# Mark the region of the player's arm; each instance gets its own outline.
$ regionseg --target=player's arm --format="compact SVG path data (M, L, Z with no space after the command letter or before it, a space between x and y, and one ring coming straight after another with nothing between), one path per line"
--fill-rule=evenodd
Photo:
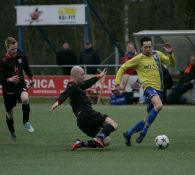
M174 53L171 53L169 56L169 62L170 64L168 65L173 66L175 65L175 58Z
M104 70L94 77L91 78L87 80L85 80L81 86L82 89L87 89L97 82L97 81L105 76L107 72L105 68Z
M18 75L14 75L11 77L6 77L5 74L5 70L6 72L4 65L3 66L3 61L1 58L0 63L0 84L9 83L15 83L15 84L19 82L20 81L20 77Z
M96 83L98 80L97 76L95 76L91 78L86 80L81 84L81 88L83 89L87 89Z
M162 62L168 65L173 66L175 65L175 57L173 52L173 48L172 48L171 44L167 43L165 43L163 48L166 54L167 52L167 55L164 55L164 54L160 52L160 57Z
M63 103L73 92L74 90L74 85L71 85L67 87L64 92L62 92L58 98L53 104L51 107L51 110L53 110Z
M137 62L138 58L136 57L132 58L131 60L129 60L123 64L122 64L117 73L115 78L116 88L118 89L120 85L121 80L124 73L127 69L132 67L136 67Z
M174 66L175 64L175 58L174 53L171 53L166 55L163 53L158 51L158 54L161 61L163 63L170 66Z
M27 88L30 88L34 86L35 81L33 79L33 75L29 66L28 60L25 55L24 57L23 55L24 60L23 69L28 77L29 77L30 81L28 85L27 84Z

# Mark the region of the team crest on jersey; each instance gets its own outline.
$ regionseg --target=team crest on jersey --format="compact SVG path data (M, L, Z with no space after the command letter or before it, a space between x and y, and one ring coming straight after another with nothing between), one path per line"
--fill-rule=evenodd
M18 60L19 63L22 63L22 59L20 57Z

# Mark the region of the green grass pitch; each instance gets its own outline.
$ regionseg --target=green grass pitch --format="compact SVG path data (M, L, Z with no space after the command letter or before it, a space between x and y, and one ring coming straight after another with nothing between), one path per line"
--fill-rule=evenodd
M44 103L36 103L36 101L31 103L31 121L35 129L34 133L30 134L25 131L22 124L22 117L21 104L18 104L14 111L15 117L15 126L17 134L17 141L13 142L6 127L4 106L1 100L0 105L0 175L90 175L166 175L195 175L195 169L195 106L165 106L152 126L142 144L135 144L136 134L132 139L133 147L127 147L124 143L122 133L140 119L142 119L145 113L145 105L119 106L100 105L93 107L98 111L109 114L119 125L118 130L111 135L112 143L110 146L103 149L93 149L83 148L73 152L69 149L76 138L85 139L89 139L76 126L75 118L72 113L71 109L69 105L62 105L53 112L49 111L50 105L54 100L52 99ZM165 150L159 150L155 147L154 142L155 137L160 134L164 134L168 136L170 140L170 146Z

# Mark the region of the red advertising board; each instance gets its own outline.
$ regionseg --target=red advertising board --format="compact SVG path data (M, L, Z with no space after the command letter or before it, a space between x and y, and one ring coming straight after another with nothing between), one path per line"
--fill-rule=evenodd
M28 91L30 96L39 97L46 97L59 96L62 91L66 88L68 81L70 81L70 76L51 76L47 75L49 76L34 76L35 83L34 87L29 89ZM114 89L114 75L107 75L104 82L103 91L102 96L110 96L111 94L111 90ZM88 90L96 92L97 90L101 89L102 85L99 81L96 83ZM0 85L0 96L2 96L2 90ZM25 78L25 80L28 84L29 83L29 79L27 78Z

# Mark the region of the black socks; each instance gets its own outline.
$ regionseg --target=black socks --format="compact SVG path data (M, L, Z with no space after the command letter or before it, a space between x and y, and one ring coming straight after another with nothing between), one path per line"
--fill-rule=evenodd
M23 123L25 123L29 121L30 108L29 104L22 104L23 116Z
M96 148L97 146L96 142L94 141L96 140L90 140L86 141L83 141L82 143L82 147L87 147Z
M114 131L115 129L112 125L108 124L104 126L103 126L102 130L100 134L100 136L102 132L104 134L104 138L110 135L110 133Z
M14 122L13 118L11 118L9 119L6 115L6 120L7 126L10 132L10 133L14 133L15 131L14 126Z

